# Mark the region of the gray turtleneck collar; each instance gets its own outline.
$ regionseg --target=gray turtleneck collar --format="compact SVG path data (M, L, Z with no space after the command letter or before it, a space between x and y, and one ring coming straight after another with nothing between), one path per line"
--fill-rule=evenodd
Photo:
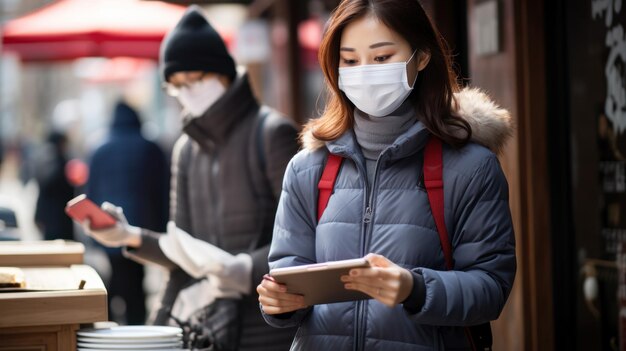
M389 115L381 117L373 117L357 109L354 112L354 132L359 145L365 158L369 160L376 160L382 151L394 142L401 135L417 122L416 114L411 102L407 99L398 109Z
M389 115L381 117L373 117L357 109L354 110L354 130L355 136L365 159L368 181L371 185L374 176L377 160L382 151L395 142L398 137L404 133L417 122L416 114L411 102L407 99L398 109Z

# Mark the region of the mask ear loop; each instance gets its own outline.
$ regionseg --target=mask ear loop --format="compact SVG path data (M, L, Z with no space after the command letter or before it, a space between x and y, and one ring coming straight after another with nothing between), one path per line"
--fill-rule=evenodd
M418 71L416 67L416 72L415 77L413 82L410 86L411 89L413 89L416 82L419 74L419 69ZM417 51L417 48L413 53L411 57L406 61L406 65L408 66L409 64L413 59L414 58ZM407 79L407 85L408 83L408 77ZM405 71L406 73L406 69L405 67ZM408 76L408 71L407 74Z
M417 51L417 49L415 49L411 56L406 62L407 65L414 57Z

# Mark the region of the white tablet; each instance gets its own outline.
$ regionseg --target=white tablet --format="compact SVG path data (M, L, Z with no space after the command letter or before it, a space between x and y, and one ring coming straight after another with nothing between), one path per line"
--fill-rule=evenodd
M320 263L272 269L269 274L276 282L287 285L287 291L291 293L304 295L306 305L323 304L366 299L370 299L370 296L359 291L349 290L345 289L340 277L344 275L348 275L350 270L354 268L365 268L370 266L368 261L362 258L337 261L332 261Z

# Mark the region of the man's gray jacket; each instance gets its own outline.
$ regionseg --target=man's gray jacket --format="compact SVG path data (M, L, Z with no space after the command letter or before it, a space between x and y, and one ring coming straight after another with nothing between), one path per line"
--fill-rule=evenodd
M243 301L242 329L240 350L271 350L288 349L293 337L293 330L279 330L272 328L265 323L258 309L258 296L254 288L268 271L267 260L275 213L285 168L291 158L297 151L297 130L292 122L266 107L260 107L252 94L247 75L239 77L218 101L213 104L202 117L184 119L184 133L175 145L172 158L172 181L170 215L178 227L195 237L214 245L232 254L247 253L252 257L253 269L250 279L253 290ZM170 311L180 290L194 283L194 279L165 257L158 244L159 234L143 232L141 248L127 251L127 255L137 260L155 262L169 269L169 279L161 298L161 304L154 318L154 324L171 324Z

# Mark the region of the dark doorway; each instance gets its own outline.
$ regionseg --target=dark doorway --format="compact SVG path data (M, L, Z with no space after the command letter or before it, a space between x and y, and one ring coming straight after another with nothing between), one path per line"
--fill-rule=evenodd
M621 48L626 48L622 27L626 22L626 10L607 2L607 6L593 0L571 1L557 0L546 3L546 31L547 75L549 109L548 120L551 182L555 320L555 345L557 349L578 350L618 350L618 305L617 296L618 274L615 263L619 247L626 237L626 158L626 111L624 107L626 54Z

